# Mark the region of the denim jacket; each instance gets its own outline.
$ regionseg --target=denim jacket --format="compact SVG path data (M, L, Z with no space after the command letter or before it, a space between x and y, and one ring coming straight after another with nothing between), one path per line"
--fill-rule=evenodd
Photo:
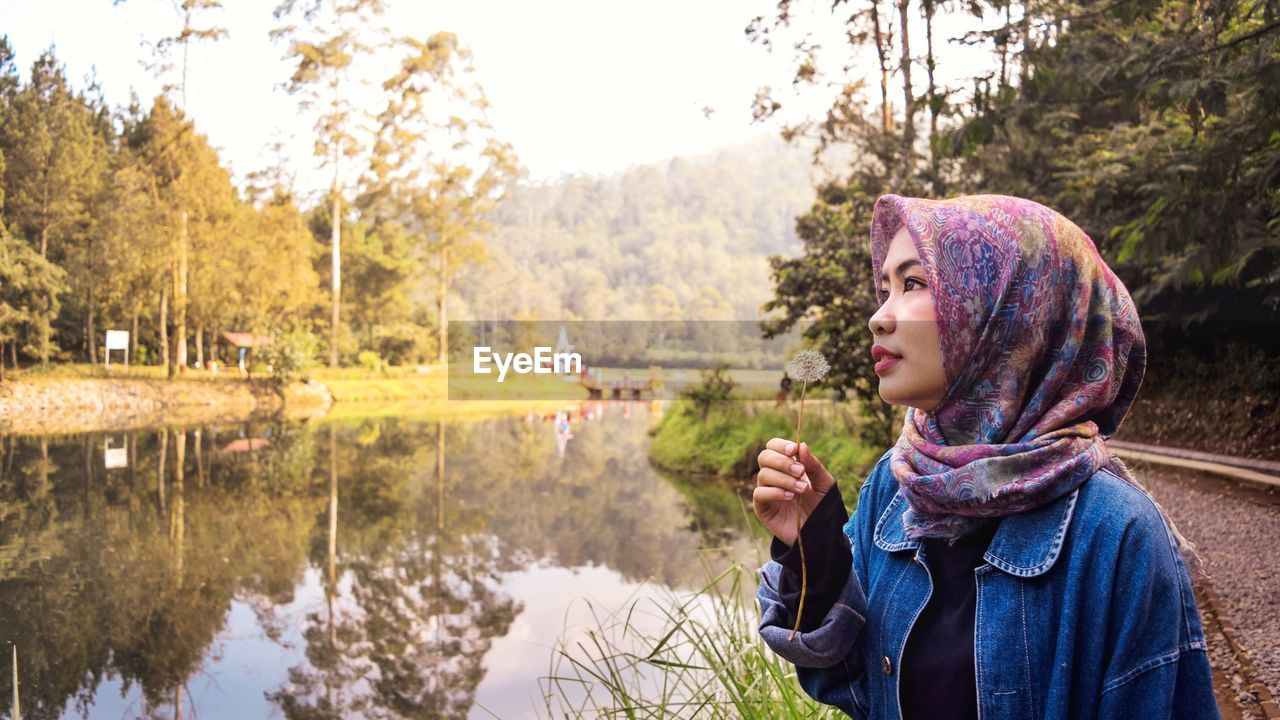
M1074 491L1043 506L1004 518L976 571L975 658L978 716L983 720L1022 720L1219 719L1207 649L1186 566L1155 504L1140 491L1108 471L1100 471ZM798 680L807 694L856 718L901 720L898 692L900 665L908 633L933 591L923 543L907 538L901 518L906 506L884 454L864 484L856 511L843 529L852 549L853 569L839 599L817 628L787 641L794 612L787 612L778 593L781 565L771 560L763 566L758 594L762 615L760 635L780 657L796 665Z

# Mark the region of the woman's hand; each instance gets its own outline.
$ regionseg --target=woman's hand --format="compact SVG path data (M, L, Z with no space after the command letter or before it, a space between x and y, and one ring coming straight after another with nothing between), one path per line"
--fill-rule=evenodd
M794 442L781 438L772 438L758 456L759 472L757 476L757 486L753 492L753 508L761 523L781 541L790 546L796 542L796 497L803 508L803 518L807 520L823 497L835 484L835 480L818 459L811 454L806 443L801 443L798 462L793 457L796 451Z

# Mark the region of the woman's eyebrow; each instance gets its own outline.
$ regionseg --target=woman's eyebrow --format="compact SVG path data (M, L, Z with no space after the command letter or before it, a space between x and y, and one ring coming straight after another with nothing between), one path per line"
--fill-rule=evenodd
M896 267L895 272L897 276L901 277L907 269L913 266L921 266L921 261L915 258L911 258L903 261ZM888 275L882 272L880 278L882 282L889 280Z

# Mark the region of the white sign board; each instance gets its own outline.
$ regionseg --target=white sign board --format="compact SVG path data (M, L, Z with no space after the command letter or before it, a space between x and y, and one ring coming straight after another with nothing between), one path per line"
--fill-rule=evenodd
M125 367L128 368L129 362L128 351L129 353L129 332L121 330L106 330L106 347L104 355L104 361L107 368L110 369L110 356L112 350L119 350L125 352Z
M111 440L109 438L104 441L104 464L106 469L123 468L128 466L128 456L127 447L112 448L110 445Z

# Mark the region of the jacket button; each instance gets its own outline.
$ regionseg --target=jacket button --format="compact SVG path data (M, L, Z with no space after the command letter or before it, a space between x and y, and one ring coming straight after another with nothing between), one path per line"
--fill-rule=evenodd
M886 655L882 659L882 665L883 671L886 675L890 675L892 672L892 666L890 660Z

